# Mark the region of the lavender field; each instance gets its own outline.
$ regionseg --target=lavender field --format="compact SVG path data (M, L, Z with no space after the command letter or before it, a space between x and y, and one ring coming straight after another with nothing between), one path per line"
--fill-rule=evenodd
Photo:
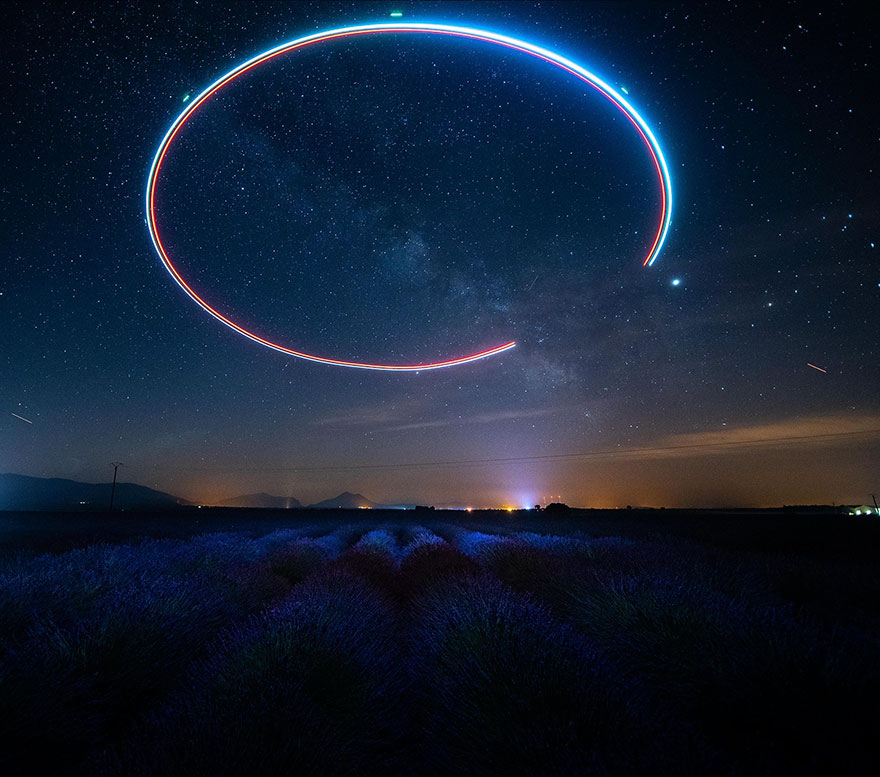
M864 552L842 558L828 542L787 540L781 533L729 530L667 531L659 525L585 520L563 524L457 521L389 512L368 523L337 518L216 531L175 536L88 537L51 551L23 536L5 544L0 575L0 728L5 774L142 775L262 775L869 774L877 771L880 622L880 577L874 555L878 533L847 525L848 541Z

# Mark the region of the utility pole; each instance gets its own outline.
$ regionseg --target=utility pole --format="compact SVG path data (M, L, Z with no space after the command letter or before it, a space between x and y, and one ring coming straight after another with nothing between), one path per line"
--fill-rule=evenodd
M122 464L122 462L111 462L111 464L114 468L114 473L111 491L109 508L109 512L113 513L112 512L113 508L118 469Z

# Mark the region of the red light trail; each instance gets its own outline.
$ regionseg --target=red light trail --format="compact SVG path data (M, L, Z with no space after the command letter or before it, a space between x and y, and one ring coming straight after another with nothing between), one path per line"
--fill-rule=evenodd
M395 371L417 371L437 369L471 362L498 354L515 347L516 341L507 342L469 355L421 364L382 364L335 359L299 351L271 341L252 332L232 320L206 302L181 276L171 259L160 236L156 212L156 194L160 171L172 141L198 108L219 90L244 73L278 56L318 42L374 33L432 33L489 42L530 55L561 68L597 90L608 99L626 116L649 150L660 184L660 219L653 241L642 263L646 268L654 262L665 240L671 220L671 182L664 156L651 129L629 102L616 90L601 79L570 60L533 44L489 31L439 24L405 23L386 23L341 28L303 37L269 50L240 65L219 79L191 101L168 130L154 157L147 184L146 201L147 222L153 244L165 267L182 289L205 311L240 334L264 346L301 359L332 365L364 369Z

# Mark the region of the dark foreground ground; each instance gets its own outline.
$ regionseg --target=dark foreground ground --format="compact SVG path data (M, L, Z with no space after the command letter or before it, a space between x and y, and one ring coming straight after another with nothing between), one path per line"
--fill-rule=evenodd
M0 514L0 749L4 774L143 775L563 775L567 774L774 775L877 774L880 733L880 525L869 520L818 514L582 511L556 519L545 514L195 510L164 514Z

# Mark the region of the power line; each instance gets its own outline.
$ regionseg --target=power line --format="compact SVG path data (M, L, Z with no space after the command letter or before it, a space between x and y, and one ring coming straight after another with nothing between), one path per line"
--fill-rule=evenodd
M717 448L732 448L797 443L815 440L828 440L863 435L880 434L880 428L874 429L845 432L720 442L713 442L621 449L511 457L377 464L269 467L242 468L238 467L214 467L206 468L167 466L144 467L151 470L172 469L180 471L221 472L311 472L392 469L408 469L426 467L444 467L500 464L517 462L560 461L568 459L630 456L634 454Z

